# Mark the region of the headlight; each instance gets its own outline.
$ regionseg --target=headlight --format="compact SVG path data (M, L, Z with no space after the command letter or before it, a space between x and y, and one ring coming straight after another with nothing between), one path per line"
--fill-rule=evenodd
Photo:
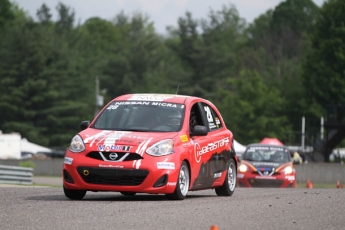
M290 174L294 171L293 170L291 166L288 166L284 168L283 172L286 174Z
M81 151L85 150L85 146L82 139L79 135L77 135L73 137L70 144L69 149L70 151L75 152L83 152Z
M146 150L146 153L153 156L162 156L174 153L174 143L172 139L166 139L168 140L163 140L156 143L150 147Z
M246 172L248 170L248 166L244 165L246 164L241 164L239 167L239 171L242 172Z

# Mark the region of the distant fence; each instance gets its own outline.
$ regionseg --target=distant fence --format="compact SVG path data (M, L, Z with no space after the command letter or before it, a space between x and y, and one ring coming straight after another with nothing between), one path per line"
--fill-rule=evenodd
M33 162L35 166L33 170L33 174L35 175L50 176L62 176L62 174L63 158L51 158L49 159L33 159L17 160L13 159L9 160L0 160L0 165L20 166L21 163L29 161Z
M31 168L26 167L12 166L0 165L0 183L19 184L32 184L33 182L33 169Z
M336 180L340 180L345 185L345 165L338 163L309 163L307 164L295 165L297 176L297 183L304 183L308 177L313 183L336 183ZM33 174L39 176L62 176L63 158L53 158L44 160L38 159L29 160L35 164L35 168L33 170ZM28 160L0 160L0 165L19 166L21 162L24 162Z
M307 164L295 165L296 170L297 182L300 183L305 183L307 179L309 179L314 183L333 183L335 184L337 180L340 180L344 185L345 181L345 166L344 164L336 163L309 163Z

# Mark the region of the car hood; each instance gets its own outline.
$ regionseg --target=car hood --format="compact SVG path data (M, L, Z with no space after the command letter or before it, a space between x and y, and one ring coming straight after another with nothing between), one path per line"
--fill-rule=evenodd
M122 131L101 130L93 129L89 128L79 133L83 140L85 145L92 149L103 151L120 150L130 151L126 147L131 148L129 149L134 150L132 147L143 145L148 146L160 140L166 139L173 138L177 135L177 132L170 132L166 133L158 132L144 132Z

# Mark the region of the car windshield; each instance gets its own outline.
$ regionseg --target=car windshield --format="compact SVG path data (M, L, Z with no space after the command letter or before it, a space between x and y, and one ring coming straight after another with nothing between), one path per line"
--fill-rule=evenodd
M287 149L279 147L270 147L257 146L253 147L249 147L244 154L242 159L244 160L251 161L256 161L275 162L283 163L291 161L290 160L289 152Z
M182 104L148 101L115 101L107 106L100 114L92 127L93 128L105 130L131 131L150 132L164 132L179 131L182 126L184 115L185 106Z

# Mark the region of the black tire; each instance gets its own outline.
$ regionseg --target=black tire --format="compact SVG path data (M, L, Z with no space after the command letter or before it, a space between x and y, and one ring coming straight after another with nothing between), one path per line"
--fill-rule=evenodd
M184 200L188 192L190 180L189 173L190 175L188 166L186 162L183 162L180 169L179 174L177 181L176 186L174 193L170 194L166 194L167 199L172 200Z
M64 193L67 198L74 200L79 200L83 199L86 194L87 191L85 190L78 190L68 189L64 187L63 186Z
M128 196L133 196L137 194L134 192L119 192L123 195Z
M236 187L237 177L237 173L235 161L232 157L229 162L229 166L227 170L226 171L226 177L222 186L220 187L215 188L216 194L219 196L231 196L234 192Z

